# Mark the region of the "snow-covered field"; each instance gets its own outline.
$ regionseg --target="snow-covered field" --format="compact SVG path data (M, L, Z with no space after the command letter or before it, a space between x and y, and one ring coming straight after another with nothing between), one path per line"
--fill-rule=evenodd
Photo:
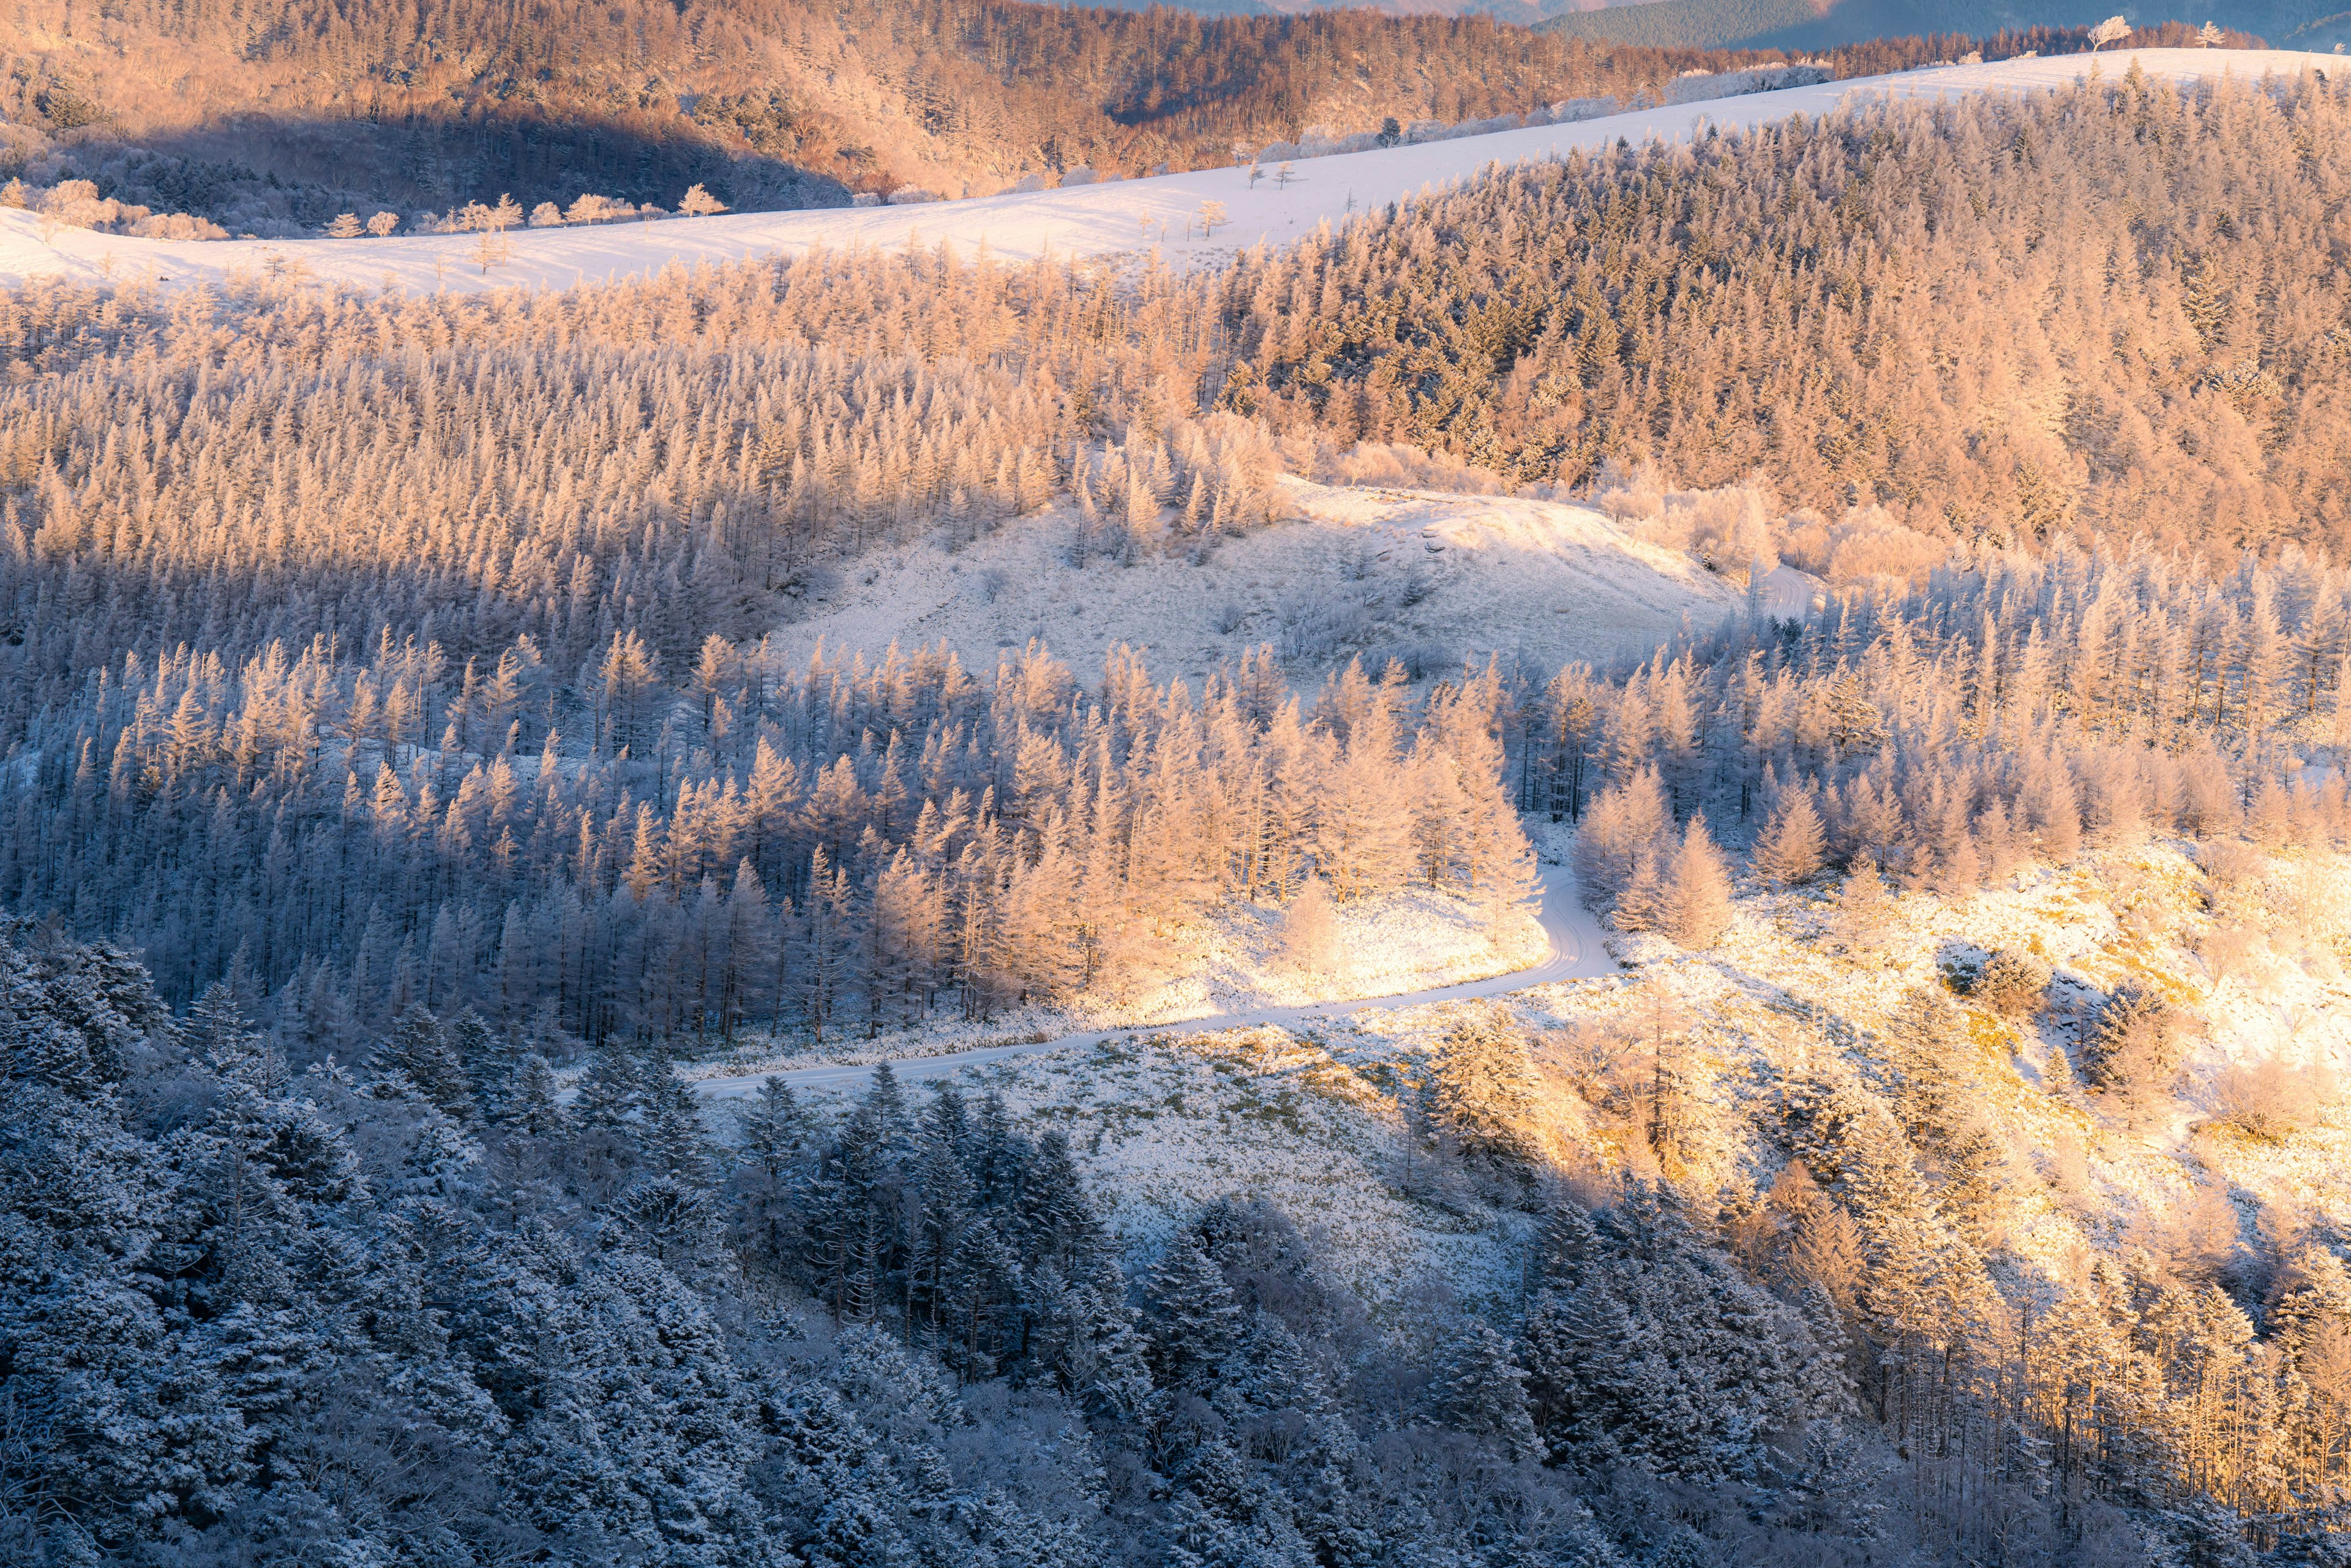
M665 267L827 247L952 245L1015 260L1050 255L1101 256L1159 250L1175 265L1197 264L1264 241L1279 246L1363 210L1470 176L1492 163L1510 164L1629 142L1683 140L1708 128L1747 128L1799 114L1816 117L1872 96L1923 98L2056 88L2096 69L2118 77L2135 57L2147 74L2178 79L2340 68L2336 57L2296 51L2153 50L2095 58L2070 56L1946 67L1648 110L1589 120L1297 162L1286 185L1236 167L940 204L731 215L513 233L505 260L486 267L475 257L479 235L345 240L185 242L144 240L61 227L46 235L33 214L0 210L0 282L45 276L148 279L166 287L224 283L265 270L344 286L421 292L517 287L557 288L657 272ZM1223 205L1228 220L1206 235L1196 223L1205 203Z
M1111 1038L1153 1029L1210 1032L1327 1020L1359 1011L1479 998L1614 968L1599 928L1577 897L1572 873L1562 864L1544 865L1540 905L1493 921L1488 911L1449 896L1409 893L1337 910L1338 962L1319 975L1305 976L1282 959L1277 920L1261 911L1227 911L1206 925L1177 979L1142 998L1092 998L1056 1010L1035 1009L971 1026L940 1020L914 1031L796 1047L781 1054L750 1043L727 1058L681 1070L706 1098L720 1101L748 1096L770 1074L810 1089L854 1088L867 1081L870 1063L890 1060L906 1078L924 1080L1003 1063L1016 1057L1046 1059L1090 1051Z
M2060 977L2040 1019L2017 1025L1962 1005L1972 1049L1953 1063L2006 1143L2004 1267L2062 1280L2092 1253L2144 1246L2159 1258L2234 1246L2237 1237L2351 1225L2351 1105L2306 1103L2304 1126L2283 1137L2252 1136L2215 1121L2223 1073L2270 1057L2351 1068L2351 990L2342 962L2351 945L2351 859L2295 851L2272 858L2262 877L2208 909L2197 872L2177 844L2098 850L1960 900L1902 894L1876 953L1854 955L1825 936L1826 890L1746 894L1724 943L1693 954L1650 936L1614 939L1622 969L1582 912L1553 911L1582 960L1493 987L1535 1038L1546 1127L1584 1158L1655 1169L1631 1113L1610 1109L1595 1081L1646 1079L1646 1031L1661 992L1694 1051L1679 1065L1701 1108L1684 1186L1741 1191L1770 1180L1783 1085L1839 1054L1855 1058L1911 986L1939 987L1955 955L2002 946L2035 951ZM1066 1129L1120 1236L1141 1255L1196 1205L1223 1194L1266 1195L1331 1238L1332 1261L1375 1306L1445 1291L1473 1296L1505 1292L1519 1218L1465 1195L1437 1203L1404 1195L1399 1087L1455 1020L1489 1001L1423 993L1343 1011L1125 1031L909 1065L919 1078L942 1066L968 1091L994 1090L1033 1124ZM2202 1022L2177 1107L2149 1119L2081 1089L2070 1064L2090 998L2130 977L2154 977ZM864 1072L793 1074L822 1103L859 1091ZM2225 962L2214 938L2238 933Z
M1264 1196L1329 1242L1329 1263L1374 1306L1433 1293L1493 1297L1510 1288L1511 1238L1520 1219L1470 1203L1436 1207L1400 1192L1395 1068L1433 1044L1459 1009L1512 990L1614 973L1616 967L1564 867L1546 866L1541 926L1516 946L1464 940L1461 914L1396 900L1342 918L1349 970L1306 987L1267 956L1261 933L1230 932L1224 940L1244 971L1225 983L1254 985L1259 1004L1308 994L1378 999L1251 1008L1176 1026L1126 1028L900 1061L900 1077L920 1082L947 1077L969 1092L995 1091L1032 1126L1060 1125L1069 1135L1117 1238L1137 1254L1153 1250L1175 1224L1207 1201L1224 1195ZM781 1076L824 1105L862 1091L870 1074L857 1067L809 1070L780 1060ZM753 1092L761 1080L734 1062L685 1070L705 1096L722 1105ZM1497 965L1518 970L1484 984L1437 985L1383 997L1401 981L1426 986ZM887 1040L855 1061L895 1054ZM1437 944L1416 957L1407 949L1421 941Z
M890 645L949 645L971 670L993 670L1000 652L1040 640L1086 681L1098 678L1107 651L1122 642L1144 651L1155 674L1196 680L1242 648L1265 643L1288 652L1311 640L1312 648L1289 666L1310 690L1314 670L1416 650L1431 664L1520 651L1541 666L1642 654L1687 624L1704 631L1744 606L1744 590L1676 552L1639 540L1587 507L1520 498L1331 487L1286 480L1290 518L1222 543L1197 567L1182 558L1144 553L1128 565L1099 556L1071 565L1074 522L1066 507L949 552L924 542L872 555L842 570L804 615L777 633L783 654L797 662L817 648L878 654ZM1782 614L1801 614L1814 584L1785 568L1768 586Z

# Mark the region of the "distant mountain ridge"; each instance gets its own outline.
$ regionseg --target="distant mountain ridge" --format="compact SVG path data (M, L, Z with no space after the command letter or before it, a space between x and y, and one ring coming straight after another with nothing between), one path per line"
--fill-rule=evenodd
M2315 49L2351 40L2351 11L2334 10L2335 0L2229 0L2169 15L2158 6L2115 5L2112 0L2046 0L2022 5L1990 3L1931 5L1910 0L1652 0L1552 16L1534 24L1539 30L1608 44L1637 47L1825 48L1871 39L1951 33L1982 36L2032 28L2079 28L2119 13L2143 31L2159 29L2167 21L2195 29L2209 21L2228 31L2264 39L2274 47Z
M1929 5L1918 0L1634 0L1621 4L1590 5L1562 0L1172 0L1181 9L1203 16L1298 16L1339 9L1368 9L1396 16L1480 16L1605 45L1671 48L1824 48L1876 39L2085 27L2118 13L2144 30L2176 21L2193 30L2206 22L2284 47L2319 49L2351 41L2351 8L2338 8L2338 0L2221 0L2203 6L2117 5L2114 0L2038 0L2018 5L1982 0L1954 5ZM1069 0L1073 4L1105 9L1146 10L1141 0Z
M1600 42L1643 46L1667 37L1719 47L1721 40L1766 40L1783 47L1821 47L1868 38L1951 33L1988 35L2022 26L2079 26L2103 19L2095 0L2062 1L2024 10L1994 3L1929 6L1914 0L1832 0L1825 5L1808 0L1655 0L1562 15L1537 24L1541 29Z

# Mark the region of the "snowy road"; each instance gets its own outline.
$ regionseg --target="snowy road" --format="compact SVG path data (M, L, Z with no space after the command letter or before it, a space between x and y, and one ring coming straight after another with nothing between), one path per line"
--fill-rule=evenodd
M2135 59L2148 75L2179 81L2229 73L2241 81L2341 66L2335 57L2275 50L2143 49L2093 57L2076 55L1943 67L1630 111L1593 120L1299 161L1286 183L1234 166L1050 190L913 205L737 214L700 218L526 230L510 235L503 258L482 258L479 235L219 242L151 240L77 229L46 232L35 213L0 208L0 286L39 277L151 281L166 287L227 287L264 270L319 283L418 294L516 287L556 289L656 274L664 267L830 248L952 245L967 256L983 246L1000 260L1136 254L1156 247L1174 266L1212 264L1260 241L1279 246L1372 207L1475 175L1480 170L1649 141L1681 141L1712 129L1750 128L1800 114L1818 117L1874 98L1938 99L2062 88L2094 69L2118 78ZM1226 213L1211 235L1197 230L1204 203Z
M1267 1024L1290 1025L1311 1019L1340 1017L1370 1008L1395 1008L1495 996L1562 980L1604 976L1616 971L1596 921L1581 902L1573 872L1564 865L1542 867L1542 893L1539 917L1552 946L1545 962L1527 969L1458 985L1364 998L1275 1008L1184 1020L1079 1033L1035 1043L1005 1045L937 1055L893 1059L891 1065L903 1081L921 1082L1021 1056L1092 1046L1111 1039L1144 1033L1206 1032ZM771 1075L797 1088L836 1088L859 1086L870 1076L872 1064L822 1066L778 1072L696 1081L694 1087L708 1100L747 1098Z

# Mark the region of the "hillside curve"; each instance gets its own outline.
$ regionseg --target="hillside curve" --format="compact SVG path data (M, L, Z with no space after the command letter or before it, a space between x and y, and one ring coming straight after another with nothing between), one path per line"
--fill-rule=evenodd
M1567 865L1542 865L1540 918L1550 945L1544 961L1526 969L1456 985L1367 998L1257 1009L1144 1026L1085 1031L1036 1042L1008 1044L935 1055L893 1058L889 1062L902 1081L924 1082L1023 1057L1092 1046L1112 1039L1140 1034L1203 1033L1265 1025L1290 1026L1314 1019L1336 1018L1372 1009L1394 1009L1496 996L1560 981L1614 974L1618 967L1605 948L1599 923L1582 903L1573 871ZM721 1102L748 1098L771 1076L797 1089L846 1089L865 1083L875 1063L825 1065L782 1071L693 1081L693 1087L707 1101Z
M2339 57L2280 50L2150 49L2095 57L2061 56L1938 68L1687 103L1586 120L1295 162L1287 179L1235 167L952 202L753 214L512 232L485 257L480 235L259 241L162 241L60 227L46 233L35 214L0 208L0 285L44 277L145 281L161 287L225 287L266 275L364 289L423 293L507 287L561 288L657 274L665 267L832 248L952 245L958 253L1020 261L1043 256L1139 256L1155 248L1170 266L1207 266L1260 241L1278 246L1363 211L1474 175L1483 169L1652 141L1680 141L1708 129L1755 128L1796 115L1821 116L1875 97L1919 99L2062 88L2095 68L2119 77L2135 58L2149 76L2179 80L2351 68ZM1206 204L1221 204L1226 221L1204 235L1197 221Z

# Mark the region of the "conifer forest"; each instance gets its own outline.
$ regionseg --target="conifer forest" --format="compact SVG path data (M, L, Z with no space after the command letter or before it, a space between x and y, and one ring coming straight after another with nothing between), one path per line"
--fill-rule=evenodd
M0 606L0 1564L187 1568L1694 1568L1715 1563L2231 1568L2351 1562L2351 66L2223 69L2252 39L2176 25L1862 43L1827 57L1604 46L1483 18L855 5L42 9L3 22ZM991 200L1013 174L1209 169L1311 190L1314 116L1369 158L1459 147L1457 177L1228 250L998 256L950 240L809 245L551 288L329 285L301 264L358 195L492 210L711 189L702 207L868 205L920 174ZM1655 107L1687 72L1806 72L1809 84L1970 69L2126 40L2061 86L1894 96L1502 162L1464 124L1564 99ZM43 263L61 225L255 250L227 284ZM187 51L185 96L145 107L90 39Z

